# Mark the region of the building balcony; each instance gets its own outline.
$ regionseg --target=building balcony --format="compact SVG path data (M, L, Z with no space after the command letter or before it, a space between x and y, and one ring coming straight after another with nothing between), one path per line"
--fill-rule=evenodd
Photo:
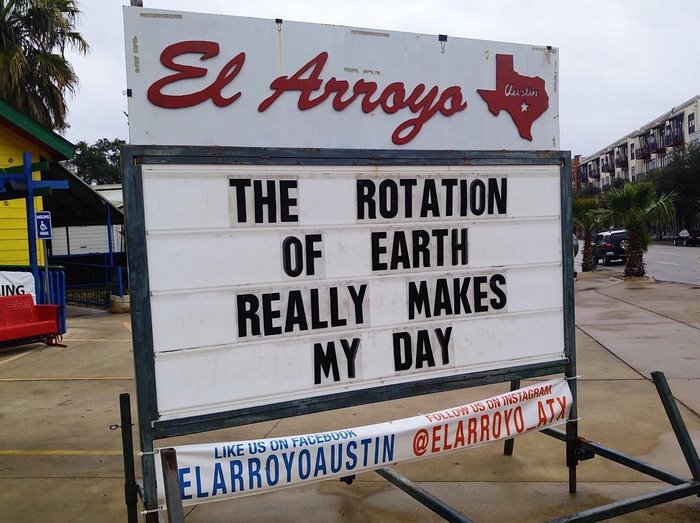
M651 157L651 152L650 147L645 145L646 146L641 146L636 149L636 158L639 160L649 160Z
M683 133L678 130L672 130L664 133L664 141L667 146L672 147L676 147L682 145L684 141L683 137Z
M626 154L624 155L617 154L615 160L615 167L620 168L626 168L628 165L628 159Z
M613 162L609 160L607 158L601 162L601 171L604 172L608 173L612 173L616 170L615 169Z
M653 153L665 153L665 147L663 139L663 135L660 135L658 139L655 135L651 134L649 137L648 143L650 152Z

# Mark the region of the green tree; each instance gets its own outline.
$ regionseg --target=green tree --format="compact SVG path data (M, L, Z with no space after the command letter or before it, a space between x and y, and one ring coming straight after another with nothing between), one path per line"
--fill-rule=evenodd
M686 147L676 152L667 167L653 171L649 178L658 192L673 192L677 195L675 203L676 207L676 217L678 226L688 228L692 226L692 217L700 212L700 147Z
M600 224L600 201L596 198L575 198L572 203L572 214L574 224L582 230L584 235L583 239L582 270L584 272L595 270L597 264L597 260L594 255L592 238L593 232Z
M652 184L648 182L629 183L620 188L613 188L603 194L601 199L602 207L600 211L601 222L606 225L623 225L629 233L629 243L627 249L627 258L625 270L625 276L639 277L645 275L645 269L643 255L646 251L650 240L647 228L648 223L658 223L670 221L674 213L673 201L675 197L674 193L657 194Z
M625 179L620 177L616 177L614 178L613 178L609 185L608 185L603 188L603 192L606 192L612 189L619 189L621 188L627 183Z
M575 196L578 198L590 198L599 196L601 192L600 188L594 183L590 182L585 184L576 192Z
M93 184L116 184L121 183L121 175L120 158L121 148L127 143L123 140L101 138L91 145L83 141L77 142L75 156L70 162L75 168L77 175L83 179L86 183Z
M64 53L67 48L83 53L88 51L88 44L75 29L75 24L80 13L75 0L0 0L0 98L49 129L62 130L67 128L65 92L74 93L78 84L78 79L71 65L66 59Z

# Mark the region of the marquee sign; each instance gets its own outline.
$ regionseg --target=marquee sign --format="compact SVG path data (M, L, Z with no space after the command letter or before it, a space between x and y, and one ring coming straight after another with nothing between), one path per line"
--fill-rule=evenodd
M460 164L459 155L445 151L443 163L430 150L467 145L498 149L552 146L557 143L557 50L528 46L264 20L125 8L131 143L186 144L191 152L196 145L348 146L311 159L306 152L278 153L297 160L274 160L274 149L250 149L253 159L237 158L247 150L233 149L227 166L203 158L192 164L172 158L150 164L140 158L126 182L135 212L144 216L129 229L131 253L148 253L147 284L142 313L150 318L143 334L152 355L147 356L154 421L167 422L367 390L458 377L498 369L560 362L566 360L562 250L562 164L533 153L530 160L481 162L479 166ZM138 313L142 301L132 295L132 307Z
M470 386L562 373L574 377L573 294L568 154L558 153L558 52L552 48L310 24L131 8L125 8L130 143L123 156L134 349L147 509L157 506L153 440L242 424ZM575 395L558 405L557 423L575 410ZM220 492L215 464L207 488Z
M458 149L481 150L554 150L559 148L558 107L558 49L525 45L436 36L292 22L143 9L125 8L125 25L130 137L131 144L224 145L272 147Z
M560 170L558 166L433 166L427 167L146 165L142 172L156 383L160 420L186 417L374 387L463 374L510 365L522 365L564 359L564 339L560 205Z

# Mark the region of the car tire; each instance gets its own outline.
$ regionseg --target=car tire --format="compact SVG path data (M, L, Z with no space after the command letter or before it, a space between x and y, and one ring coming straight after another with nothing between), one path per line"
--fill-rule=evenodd
M608 266L612 263L611 262L610 258L606 257L603 257L603 262L604 266Z
M675 238L673 241L673 246L677 246L678 244L677 240Z
M684 247L687 247L688 245L688 240L686 239L684 239L683 244Z

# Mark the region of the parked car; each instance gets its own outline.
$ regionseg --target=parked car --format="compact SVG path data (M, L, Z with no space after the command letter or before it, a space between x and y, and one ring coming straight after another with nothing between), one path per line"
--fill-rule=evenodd
M682 229L673 239L673 245L693 246L700 245L700 230L692 229Z
M597 235L594 247L594 254L597 260L603 259L604 265L609 265L612 260L620 260L626 263L627 255L627 250L629 243L629 236L627 231L623 229L618 229L603 232Z

